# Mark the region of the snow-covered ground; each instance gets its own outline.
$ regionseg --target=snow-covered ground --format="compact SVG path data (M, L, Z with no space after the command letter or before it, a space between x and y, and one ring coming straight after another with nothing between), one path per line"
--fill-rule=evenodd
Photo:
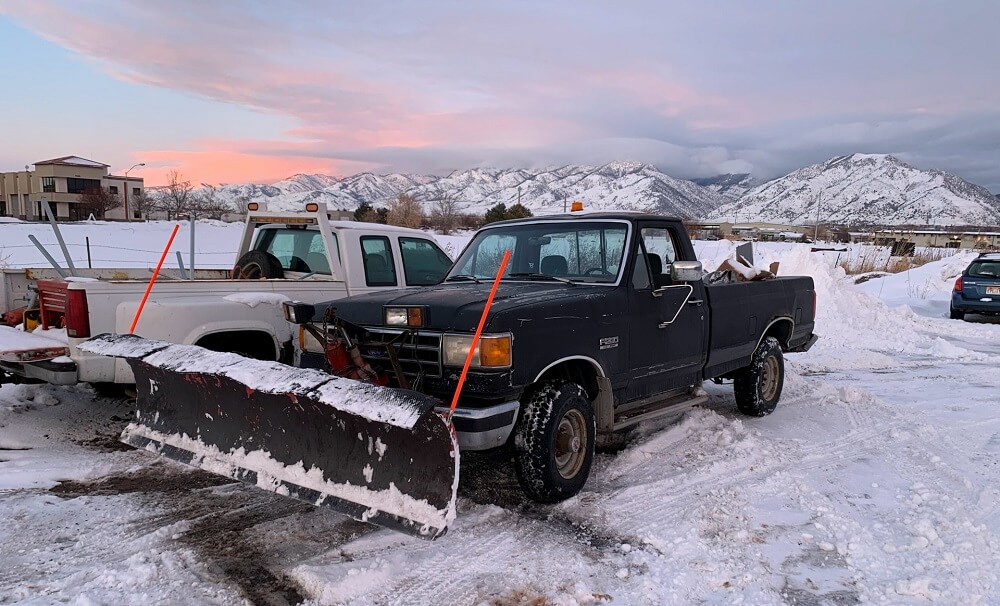
M819 342L809 353L788 355L785 389L777 411L761 419L738 415L729 386L706 385L711 402L676 421L643 425L636 439L619 455L600 455L584 493L555 507L525 503L511 474L488 461L464 456L458 519L442 540L424 542L213 477L116 445L116 437L130 413L127 400L97 396L89 387L7 386L0 389L0 556L0 604L255 603L579 604L993 604L1000 603L1000 375L1000 320L972 316L965 322L946 319L950 284L971 257L963 253L908 272L855 285L837 266L839 252L810 253L808 246L788 244L758 244L757 265L780 261L780 274L809 274L817 281ZM700 242L696 247L709 270L734 252L731 242ZM443 241L458 248L463 237Z

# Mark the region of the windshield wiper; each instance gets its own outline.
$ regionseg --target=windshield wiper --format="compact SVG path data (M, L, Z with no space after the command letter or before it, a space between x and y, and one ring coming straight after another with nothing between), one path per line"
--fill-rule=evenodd
M461 281L459 280L468 281L473 281L478 284L482 282L480 279L472 275L462 274L458 274L449 276L444 280L445 282L452 281Z
M516 272L508 274L511 277L522 277L531 279L548 280L552 280L576 286L576 282L566 278L545 274L533 272Z

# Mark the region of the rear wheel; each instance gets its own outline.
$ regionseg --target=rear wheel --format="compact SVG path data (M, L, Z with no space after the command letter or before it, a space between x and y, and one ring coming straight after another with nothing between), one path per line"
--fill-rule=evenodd
M950 310L950 319L964 320L965 312L957 310L952 307Z
M515 437L515 467L520 484L531 499L544 503L560 502L577 494L585 484L591 469L595 448L596 428L592 405L584 389L576 383L557 381L545 381L526 393Z
M765 337L753 353L750 366L740 370L734 375L734 393L738 409L741 413L752 416L764 416L773 412L780 398L784 377L783 357L780 345L775 337Z

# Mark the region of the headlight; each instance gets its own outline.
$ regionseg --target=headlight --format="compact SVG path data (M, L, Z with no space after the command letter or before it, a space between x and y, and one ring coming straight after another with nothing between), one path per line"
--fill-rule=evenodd
M286 320L292 323L301 325L311 321L315 313L315 307L310 304L294 301L289 302L287 301L283 303L283 311Z
M423 326L425 321L424 307L386 307L384 310L384 322L386 326L405 326L417 328Z
M511 334L503 335L482 335L472 357L472 367L483 368L509 367L511 363ZM463 366L472 343L473 337L465 335L445 335L442 340L443 362L445 366Z

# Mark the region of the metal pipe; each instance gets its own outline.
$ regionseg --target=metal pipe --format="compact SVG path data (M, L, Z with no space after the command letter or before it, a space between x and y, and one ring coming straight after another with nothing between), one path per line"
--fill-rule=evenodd
M179 270L181 275L181 279L186 280L188 279L188 275L184 265L182 253L178 250L179 251L175 251L179 267Z
M190 216L190 252L189 256L190 272L190 279L195 280L195 227L196 221L195 214L192 212Z
M64 279L68 276L63 269L37 239L34 235L29 234L28 238L39 250L61 277Z
M77 274L76 269L71 258L56 221L54 215L48 202L44 197L41 201L45 213L54 232L58 243L62 251L71 275L76 276Z
M90 245L89 236L85 237L87 256L88 266L89 269L92 269L92 263Z

